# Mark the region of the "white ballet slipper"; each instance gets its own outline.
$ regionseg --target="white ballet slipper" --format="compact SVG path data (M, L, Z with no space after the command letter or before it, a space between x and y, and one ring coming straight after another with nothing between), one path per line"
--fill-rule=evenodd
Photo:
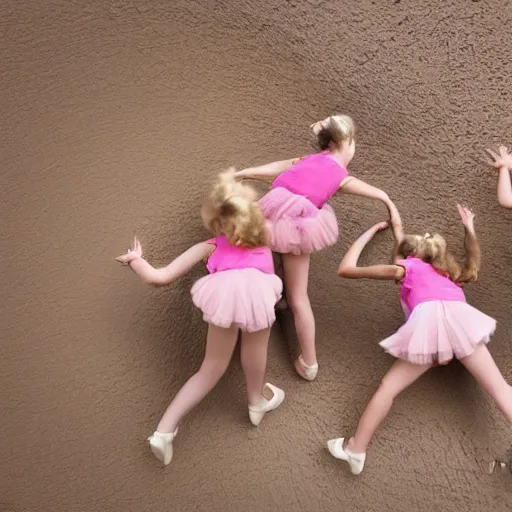
M172 433L164 433L156 431L148 438L151 450L155 457L165 465L170 464L173 456L173 447L172 443L178 431L178 428Z
M280 406L284 400L285 396L285 392L281 389L267 382L264 387L270 390L273 394L272 398L265 403L260 405L249 405L249 415L251 423L255 426L258 426L261 422L266 413L274 410Z
M329 451L334 458L345 461L349 464L352 474L357 475L361 474L364 468L366 456L366 453L355 453L344 448L344 438L338 438L327 441L327 444Z
M309 381L313 381L317 376L319 367L317 363L311 365L307 365L304 360L301 353L295 362L295 368L298 374L304 379Z

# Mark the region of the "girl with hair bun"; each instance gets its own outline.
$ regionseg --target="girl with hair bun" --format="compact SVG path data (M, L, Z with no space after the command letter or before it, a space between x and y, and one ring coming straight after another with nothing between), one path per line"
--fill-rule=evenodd
M202 209L202 218L207 229L213 234L214 238L194 245L165 267L156 269L143 259L141 246L137 238L127 253L115 259L128 266L146 283L157 286L169 285L187 273L199 262L205 261L209 274L195 282L191 291L193 302L202 311L204 320L209 323L204 360L198 372L186 382L166 410L155 431L149 438L151 451L165 466L171 462L173 451L172 444L181 421L215 386L226 371L241 331L241 363L246 378L250 421L257 427L265 414L279 407L284 399L284 391L271 384L264 383L267 361L267 352L270 329L275 320L275 305L281 297L282 281L275 275L271 250L267 245L267 230L262 212L253 189L234 180L234 171L230 170L221 174Z
M338 239L338 225L336 217L328 201L339 191L382 201L389 209L392 224L398 216L396 207L385 192L349 175L347 169L355 153L355 129L353 120L347 115L333 115L310 126L319 152L302 158L280 161L257 167L249 168L236 172L235 176L240 179L273 180L272 188L260 201L265 217L271 227L271 249L283 255L284 281L287 301L293 313L301 353L295 362L295 369L302 378L311 381L317 377L318 369L315 341L315 321L308 294L308 285L310 254L335 244Z

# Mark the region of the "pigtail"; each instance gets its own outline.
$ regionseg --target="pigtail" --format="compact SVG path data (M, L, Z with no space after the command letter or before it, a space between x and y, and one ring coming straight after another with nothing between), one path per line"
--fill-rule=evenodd
M465 231L465 263L458 281L460 283L476 281L477 280L481 264L481 250L477 239L475 233L468 230Z
M454 282L457 282L461 273L461 268L453 256L448 250L446 242L442 236L438 234L431 235L427 234L423 239L424 247L424 260L431 264L438 272Z

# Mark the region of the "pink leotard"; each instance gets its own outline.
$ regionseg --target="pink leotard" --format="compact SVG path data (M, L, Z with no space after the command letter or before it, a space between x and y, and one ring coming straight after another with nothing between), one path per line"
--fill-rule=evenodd
M406 312L407 317L418 304L429 301L439 300L446 301L457 301L466 302L465 296L462 288L446 277L437 272L431 264L427 263L420 259L412 257L408 257L407 259L398 261L397 264L404 267L406 271L404 279L402 280L400 298Z
M207 241L209 243L216 246L214 250L209 257L206 265L209 273L214 273L229 270L252 268L256 269L268 274L274 274L274 268L272 254L270 248L265 246L251 249L235 246L230 244L224 234Z
M309 155L301 159L293 166L288 170L279 175L273 183L272 188L282 187L295 194L305 197L319 209L337 192L341 183L348 175L348 171L334 160L328 151L323 152Z

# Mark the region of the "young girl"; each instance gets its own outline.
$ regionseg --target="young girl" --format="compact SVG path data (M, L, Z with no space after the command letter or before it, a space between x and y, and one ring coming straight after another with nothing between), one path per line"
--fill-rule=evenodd
M500 205L506 208L512 208L512 186L510 173L512 170L512 152L509 152L506 146L500 146L497 153L489 149L487 151L492 157L494 166L499 169L499 175L497 191L498 201Z
M196 244L163 268L156 269L143 259L140 242L136 238L132 248L116 259L131 268L146 283L158 286L169 285L184 275L199 262L205 260L209 274L195 283L191 291L194 304L202 310L204 320L209 323L204 360L198 372L187 381L168 407L149 441L153 454L167 466L171 461L173 452L172 444L177 432L178 426L188 412L201 402L214 387L227 369L241 329L241 360L246 379L250 421L257 427L266 413L275 409L283 402L285 394L282 390L268 383L264 384L270 328L275 319L274 307L282 292L282 282L274 273L272 254L267 245L267 233L264 219L254 191L250 188L234 181L233 171L222 174L202 209L202 216L206 227L215 237L207 241ZM270 400L263 396L263 390L270 392Z
M272 189L260 201L265 216L272 225L271 247L274 252L282 253L286 299L293 313L301 354L295 362L295 369L301 377L310 381L316 379L318 368L315 341L315 322L308 294L308 279L311 253L335 244L338 238L338 224L334 213L327 201L339 191L380 200L389 208L392 221L398 214L395 206L385 192L349 175L347 169L355 153L355 130L353 120L345 115L333 115L311 126L319 152L302 158L280 161L258 167L245 169L235 173L235 177L269 181L273 180Z
M397 224L395 230L397 241L395 264L364 267L357 266L360 254L376 233L388 225L384 222L377 224L364 233L351 247L340 264L339 275L348 278L384 279L401 281L401 291L400 295L407 321L397 332L380 343L385 350L398 359L385 376L363 414L353 437L345 444L343 438L328 440L328 449L333 456L348 463L353 474L360 474L364 467L367 448L375 432L390 410L395 398L429 369L438 364L447 364L454 356L470 371L485 391L490 394L508 421L512 424L512 387L507 384L486 347L495 329L496 321L466 303L461 284L477 279L480 263L480 252L473 225L474 214L466 208L457 205L465 230L466 264L461 268L447 249L445 240L439 235L403 236L401 225Z

